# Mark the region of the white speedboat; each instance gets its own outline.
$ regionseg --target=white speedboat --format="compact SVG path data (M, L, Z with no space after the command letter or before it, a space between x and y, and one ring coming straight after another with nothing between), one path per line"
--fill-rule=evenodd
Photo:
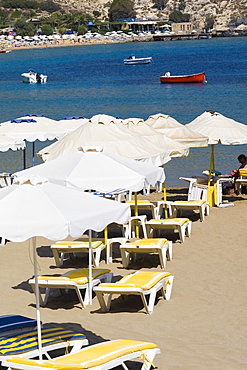
M133 55L128 58L123 60L124 64L128 65L141 64L148 64L152 62L152 57L149 57L137 58Z
M34 71L30 71L26 73L22 73L21 76L23 77L22 81L24 82L31 83L46 83L47 79L47 76L39 73L35 73Z

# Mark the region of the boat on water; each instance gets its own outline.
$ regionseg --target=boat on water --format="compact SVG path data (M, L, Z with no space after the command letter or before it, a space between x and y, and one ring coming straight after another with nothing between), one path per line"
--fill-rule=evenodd
M128 65L141 64L150 64L152 61L152 57L148 57L138 58L133 55L123 60L124 64Z
M201 83L206 82L205 77L205 72L198 73L196 74L186 75L182 75L172 76L169 71L165 75L161 76L160 77L160 82L163 83Z
M23 77L22 81L24 82L31 83L46 83L47 81L47 76L39 73L35 73L34 71L30 70L30 71L26 73L22 73L21 76Z
M0 50L0 53L10 53L12 51L10 50Z

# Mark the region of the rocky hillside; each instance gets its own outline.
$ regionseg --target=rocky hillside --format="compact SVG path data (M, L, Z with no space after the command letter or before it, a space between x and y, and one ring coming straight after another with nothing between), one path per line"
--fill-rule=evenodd
M182 9L183 13L189 13L191 16L191 20L196 28L203 28L206 16L213 16L215 19L214 27L221 28L227 26L232 19L247 17L247 0L164 0L165 7L162 11L154 7L154 0L133 0L135 4L135 8L138 18L158 18L156 17L168 18L170 12ZM91 13L96 10L100 12L104 18L108 16L108 11L111 0L64 0L54 0L67 9L79 10L87 13Z

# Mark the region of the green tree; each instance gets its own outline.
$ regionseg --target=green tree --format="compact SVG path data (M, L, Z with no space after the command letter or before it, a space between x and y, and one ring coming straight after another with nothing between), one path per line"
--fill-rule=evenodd
M14 26L16 30L17 35L24 36L34 36L36 30L35 26L31 23L27 23L25 20L20 18L15 22Z
M108 13L109 17L109 21L112 22L116 21L121 18L134 18L136 17L136 13L134 10L134 2L131 0L113 0Z
M181 11L176 10L172 12L171 12L169 16L169 21L177 23L182 22L189 22L190 18L190 14L186 13L182 13Z
M97 18L101 16L101 12L97 11L93 11L93 14L95 18Z
M78 26L78 35L84 35L87 31L87 30L86 26L82 25Z
M213 15L206 15L205 22L205 29L208 30L213 28L214 23L215 19Z
M43 35L48 35L46 36L51 35L53 34L53 28L48 24L44 24L43 26L42 24L41 31Z

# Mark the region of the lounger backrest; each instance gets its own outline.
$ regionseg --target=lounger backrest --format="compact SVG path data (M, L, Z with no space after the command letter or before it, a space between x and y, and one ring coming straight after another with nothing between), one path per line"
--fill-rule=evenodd
M47 361L43 361L40 365L39 361L20 358L12 358L9 360L13 363L23 364L30 366L30 368L37 366L48 368L53 368L62 370L65 369L71 369L76 370L89 369L94 367L99 366L123 356L137 352L141 352L146 350L151 349L157 348L157 345L153 343L135 341L127 340L117 340L113 341L108 341L91 346L88 347L74 354L69 354L53 360Z

